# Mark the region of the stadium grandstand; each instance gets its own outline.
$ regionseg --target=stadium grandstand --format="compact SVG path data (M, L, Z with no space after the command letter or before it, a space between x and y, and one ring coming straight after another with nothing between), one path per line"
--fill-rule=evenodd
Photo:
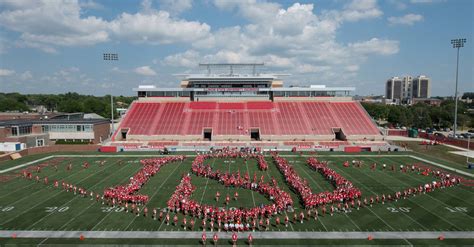
M132 103L111 140L117 145L124 145L136 143L145 144L160 144L185 146L214 145L236 145L269 146L301 144L297 146L314 145L321 143L344 144L351 142L382 143L382 135L374 122L362 106L351 98L351 93L356 89L352 87L327 87L323 85L314 85L307 87L283 87L282 79L286 74L263 73L264 64L200 64L201 73L180 75L183 79L178 88L159 88L148 84L134 89L139 99Z

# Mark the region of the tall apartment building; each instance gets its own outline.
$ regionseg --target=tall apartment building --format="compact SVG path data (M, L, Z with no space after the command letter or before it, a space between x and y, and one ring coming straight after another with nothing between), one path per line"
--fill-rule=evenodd
M386 81L386 91L385 95L387 100L392 103L411 103L413 98L430 98L431 96L430 89L431 91L431 78L421 75L415 78L411 76L404 76L403 78L397 77L393 77Z
M412 93L411 90L413 77L411 76L404 76L402 79L402 83L403 99L410 99L412 97Z
M431 80L429 77L422 75L419 76L413 79L412 86L412 98L430 98L431 96Z
M402 99L403 97L403 93L402 80L398 77L393 77L386 81L386 99L388 100L392 100L392 102L395 102Z

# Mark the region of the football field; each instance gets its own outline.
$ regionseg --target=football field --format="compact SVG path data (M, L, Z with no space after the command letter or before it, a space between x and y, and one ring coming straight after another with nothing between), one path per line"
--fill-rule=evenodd
M195 189L190 198L200 203L226 208L247 208L270 204L271 200L256 191L242 188L226 187L218 181L193 174L190 167L196 155L188 155L184 161L174 162L165 165L143 185L137 193L150 196L146 206L150 210L147 216L130 213L122 206L113 206L88 195L84 197L62 188L62 181L101 195L107 188L125 184L143 167L139 160L151 157L124 154L120 155L54 155L37 162L1 174L0 195L0 244L112 244L116 243L143 244L173 244L198 245L202 232L201 219L195 218L196 224L192 227L188 226L192 217L177 212L178 225L151 218L151 209L163 210L183 176L189 174ZM204 161L213 169L224 172L254 175L269 182L273 177L280 188L289 193L294 203L291 209L272 218L268 230L261 229L254 232L255 244L285 245L294 244L393 244L408 245L425 244L429 245L450 244L469 245L474 243L474 187L464 184L438 189L428 193L417 193L406 198L376 203L372 206L352 207L346 210L337 210L332 216L328 213L315 219L293 220L294 214L307 213L298 195L286 183L283 175L274 163L270 155L264 157L269 166L266 171L260 170L255 159L245 160L241 158L215 158ZM330 162L328 166L354 184L362 193L362 198L379 197L437 181L433 175L426 176L417 171L401 171L399 167L415 164L435 170L439 167L407 155L334 155L280 155L292 165L299 176L305 180L313 192L334 191L334 186L319 173L308 166L306 160L311 157ZM275 223L277 216L282 220L287 214L290 219L289 226ZM353 160L363 163L360 167L352 166L344 167L342 163ZM230 233L220 232L221 244L226 244ZM32 180L21 177L25 169L32 174ZM249 233L240 233L239 238L242 242ZM232 198L227 205L223 202L227 194ZM206 230L211 240L212 234L207 223ZM188 223L185 230L182 221L185 216ZM218 191L222 196L217 202L215 196ZM437 240L437 236L446 236L445 241ZM371 169L372 163L377 163L377 168ZM54 187L54 181L59 181L59 187ZM234 200L234 193L238 192L238 199ZM176 213L170 212L170 218L174 217ZM468 176L463 176L465 180L473 179ZM43 183L46 176L49 184ZM351 239L341 239L340 235ZM86 169L84 163L90 164ZM40 178L38 183L35 176Z

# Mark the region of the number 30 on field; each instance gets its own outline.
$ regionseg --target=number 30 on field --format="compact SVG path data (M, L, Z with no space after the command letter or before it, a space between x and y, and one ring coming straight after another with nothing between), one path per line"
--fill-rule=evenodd
M445 207L449 212L454 213L455 213L459 212L464 213L468 212L467 207Z
M391 207L387 207L387 211L388 210L393 213L403 212L404 213L408 213L412 210L411 209L410 207L397 207L399 208Z
M55 212L59 212L61 213L66 211L70 208L66 206L63 207L46 207L45 210L46 208L45 212L53 213Z
M14 206L0 206L0 212L6 212L10 211L14 209Z

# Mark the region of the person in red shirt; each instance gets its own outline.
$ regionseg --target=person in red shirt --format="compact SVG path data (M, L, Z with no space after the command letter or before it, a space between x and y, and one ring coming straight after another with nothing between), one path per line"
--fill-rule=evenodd
M183 229L186 230L187 228L187 221L186 217L184 217L182 222L183 226Z
M213 237L213 241L214 245L217 245L219 237L218 239L218 237L217 233L214 233Z
M218 203L220 196L220 195L219 191L217 191L215 197L215 198Z
M202 234L201 241L202 239L202 244L205 245L206 245L206 243L207 237L205 232L203 232Z
M206 230L206 221L204 218L202 221L202 229L205 230Z
M234 232L232 235L233 246L237 246L236 245L238 238L237 234Z
M166 220L166 224L169 225L170 217L169 213L167 213L165 220ZM133 206L133 205L132 204L132 206Z
M194 219L192 218L191 217L190 224L190 230L193 230L195 223Z
M230 200L230 196L228 194L226 195L225 204L228 205Z
M174 215L173 219L175 227L176 225L177 227L178 221L178 216L176 215Z
M253 242L253 237L251 233L249 233L248 240L249 245L252 246Z

